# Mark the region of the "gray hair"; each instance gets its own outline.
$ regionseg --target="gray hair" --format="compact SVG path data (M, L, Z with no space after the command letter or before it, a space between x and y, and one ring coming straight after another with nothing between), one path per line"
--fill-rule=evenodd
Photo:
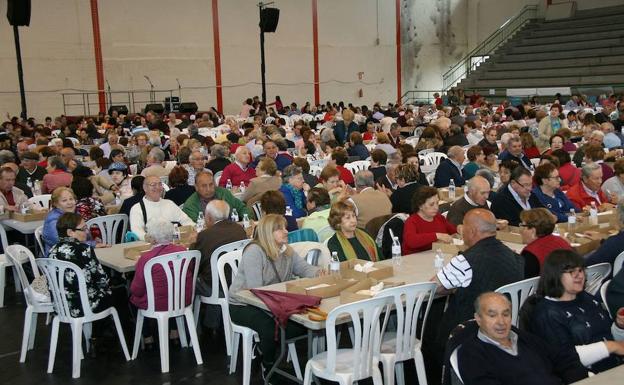
M226 154L226 150L224 146L217 144L216 144L212 146L211 149L210 155L214 158L224 158Z
M490 188L493 188L495 183L495 179L494 175L492 171L488 169L483 168L478 170L477 171L475 175L480 176L486 179L490 185Z
M172 243L175 231L174 226L170 221L166 221L160 218L147 220L146 229L146 239L149 239L151 243L158 244Z
M205 216L211 218L214 222L218 221L225 220L229 218L230 206L226 201L220 200L215 199L215 200L210 201L207 205L205 209Z
M453 146L449 148L447 154L448 158L453 159L455 159L464 152L463 148L459 146Z
M159 148L152 148L149 153L149 155L153 160L157 162L161 162L164 161L165 157L165 154L163 150Z
M481 302L487 298L492 297L498 297L505 300L506 302L509 306L511 309L511 303L507 297L506 295L500 293L494 292L484 292L477 297L474 302L474 311L476 314L480 314L480 310Z
M603 122L601 125L601 129L605 130L605 129L609 132L614 132L615 130L615 129L614 125L610 122Z
M470 192L474 191L477 185L477 181L480 180L484 180L489 183L486 178L482 177L478 175L474 175L476 176L472 178L465 182L465 190Z
M586 178L591 176L591 175L594 171L602 169L601 168L601 166L596 163L592 162L586 164L582 166L582 177Z
M395 169L397 167L401 164L401 162L393 161L388 161L385 166L386 170L387 171L391 169Z
M66 166L60 157L61 156L51 156L47 158L48 164L48 165L52 165L55 169L59 169L65 171L67 170Z
M604 139L605 135L604 132L603 132L599 130L593 130L591 134L592 138L593 136L600 137L602 139Z
M516 135L512 135L509 139L507 143L507 145L511 145L509 144L514 143L518 142L521 143L521 139L520 137Z
M293 164L292 164L288 166L282 171L282 178L284 183L288 183L290 178L292 177L303 173L302 168Z
M16 159L14 153L8 150L0 150L0 165L3 165L7 163L15 163Z
M372 172L368 170L361 170L357 172L356 173L354 177L355 183L356 188L374 187L374 176Z

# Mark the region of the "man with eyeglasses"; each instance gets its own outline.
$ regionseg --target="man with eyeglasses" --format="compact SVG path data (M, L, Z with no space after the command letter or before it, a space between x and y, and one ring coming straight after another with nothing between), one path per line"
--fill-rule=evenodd
M162 199L163 187L159 177L155 176L149 176L145 178L143 185L144 197L130 209L130 229L137 235L140 240L144 240L146 232L146 224L150 218L158 218L185 226L188 225L194 225L194 222L173 202L167 199Z
M529 170L524 167L520 166L512 170L510 181L507 185L501 188L495 198L492 205L492 210L497 219L503 219L508 221L509 225L517 227L520 222L520 214L523 210L527 210L544 206L532 191L533 186L532 181L532 176Z

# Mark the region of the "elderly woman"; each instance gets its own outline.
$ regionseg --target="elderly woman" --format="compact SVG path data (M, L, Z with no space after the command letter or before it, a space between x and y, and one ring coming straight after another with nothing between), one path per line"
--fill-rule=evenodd
M480 146L476 145L469 148L467 152L468 163L463 166L462 171L465 180L472 178L476 173L483 165L485 161L485 156Z
M556 216L556 222L566 222L570 210L579 211L560 188L560 181L559 170L555 165L548 163L537 167L534 174L534 182L538 185L533 188L533 192L542 204L546 208Z
M47 256L51 247L58 242L58 233L56 227L57 222L61 215L67 212L74 213L76 206L76 197L71 189L67 187L58 187L51 195L51 202L52 208L44 220L42 236L44 245L44 255Z
M593 372L601 372L620 364L624 355L624 316L619 315L614 323L609 314L595 297L585 291L586 277L583 258L570 250L557 250L548 255L544 263L537 290L538 300L531 314L530 331L542 338L550 345L566 348L575 348L582 364Z
M267 191L271 191L278 190L281 186L281 179L277 174L277 166L274 160L268 157L262 157L255 168L255 173L256 177L250 180L249 186L245 190L240 199L245 202L251 202L257 200L261 195Z
M549 140L552 135L556 133L559 129L563 128L567 128L567 124L566 120L561 120L559 117L561 113L561 106L557 104L553 104L550 108L550 114L539 122L538 132L539 134L537 145L542 149L548 148Z
M342 146L349 142L350 134L354 132L359 132L359 128L357 124L354 120L355 115L353 111L349 109L345 109L342 113L343 120L336 123L334 127L334 134L337 141Z
M615 175L608 179L602 184L601 189L603 193L607 196L612 203L616 203L620 201L624 195L624 158L620 158L615 162L614 167L614 173Z
M539 158L541 154L540 151L536 145L533 137L530 133L526 132L520 135L524 155L530 159Z
M210 160L207 164L206 167L214 174L224 170L226 166L230 164L230 161L226 158L229 156L229 152L223 145L216 144L211 147L210 152Z
M457 227L448 221L438 212L439 206L438 190L434 187L424 186L417 190L413 195L411 202L413 212L405 222L403 231L402 248L402 253L406 255L422 251L430 250L433 242L440 242L451 243L452 239L451 235L457 233Z
M361 160L365 160L370 157L370 154L367 147L363 143L363 138L361 132L351 132L350 136L348 152L349 156L357 156Z
M395 177L398 188L390 195L390 200L392 204L392 213L412 213L411 200L414 193L423 186L418 183L419 175L417 166L410 164L400 164L395 171Z
M337 198L344 190L346 186L343 181L340 180L340 172L336 167L331 165L327 165L322 170L319 178L321 183L315 187L321 187L325 189L328 193L332 202L334 202Z
M286 222L283 216L273 214L269 214L262 217L256 227L256 233L253 240L243 250L237 274L234 278L229 293L229 306L231 319L234 323L251 328L257 332L260 338L260 348L263 354L263 368L266 372L271 368L275 360L276 344L274 339L276 327L274 319L264 310L238 302L232 294L245 290L292 280L296 277L313 277L319 275L320 269L314 266L308 265L302 257L296 254L288 244L288 232L286 228ZM286 334L287 338L305 334L306 330L290 320L286 327Z
M552 233L555 227L556 221L556 217L545 208L536 208L520 212L520 218L521 222L520 226L523 243L528 245L524 247L521 253L525 260L525 278L538 276L546 258L551 252L558 249L567 250L572 250L568 241Z
M132 196L133 194L131 186L131 178L128 174L128 168L126 164L122 162L115 162L109 167L108 172L110 179L114 184L111 189L115 194L122 201Z
M181 166L175 166L170 172L168 179L170 189L165 194L164 198L171 200L178 206L182 205L195 191L195 187L191 186L187 184L188 176L187 170Z
M305 194L303 190L304 186L304 181L301 167L290 165L284 169L282 177L283 177L283 183L279 190L284 196L287 208L287 212L286 215L289 215L288 210L289 206L292 212L292 216L296 219L307 215L305 206L306 202Z
M109 278L97 259L93 249L87 242L88 232L85 222L80 215L70 212L64 212L55 223L55 229L58 234L58 241L51 247L47 256L52 259L57 259L73 263L83 270L86 283L88 302L93 312L99 312L111 306L111 299L112 293L109 283ZM66 275L65 289L67 293L68 303L70 312L73 317L81 317L84 313L80 299L78 282L68 275Z
M298 230L298 226L296 218L292 215L286 216L286 202L282 193L278 191L268 191L261 195L259 201L261 209L263 215L272 214L276 214L284 216L287 222L287 228L288 232Z
M604 148L600 145L592 144L586 147L584 157L584 164L593 163L599 164L602 170L602 181L603 183L607 180L615 175L613 169L608 165L604 161L605 157L605 153Z
M328 192L322 188L315 187L310 190L307 195L307 200L306 207L308 211L308 215L302 222L301 228L309 228L318 233L322 229L328 226L329 224L328 220L330 211L330 200ZM326 239L322 239L321 242Z
M254 168L250 166L251 158L251 154L249 150L246 146L239 146L236 150L234 155L236 160L235 162L230 164L225 167L219 182L219 187L225 187L229 179L232 182L233 186L240 186L242 182L247 186L256 175Z
M351 259L360 259L374 261L382 260L382 255L375 242L365 231L357 228L357 219L355 206L347 200L334 202L331 207L328 220L331 227L335 230L335 234L327 240L327 246L330 252L336 252L340 261L345 261Z
M515 168L519 166L519 163L513 160L505 160L500 163L499 168L499 176L500 180L499 189L506 188L506 185L510 182L511 178L511 173Z
M72 180L72 173L67 172L67 168L60 157L56 156L52 156L47 159L47 174L43 177L41 186L42 194L48 194L54 191L58 187L69 187Z
M572 163L571 158L568 152L562 149L552 151L551 155L557 158L559 162L559 175L561 179L561 189L565 190L569 189L572 185L578 184L581 178L581 170Z
M139 309L147 309L148 302L147 297L147 290L145 278L145 265L152 259L166 254L182 252L187 250L184 246L173 243L175 232L174 226L171 222L160 219L150 219L146 226L146 235L145 239L151 243L152 247L149 251L143 253L137 262L136 267L135 274L130 287L130 302ZM155 309L158 311L165 311L168 307L168 291L166 274L162 267L155 267L152 271ZM192 302L193 272L193 266L190 265L186 274L186 287L185 297L187 306ZM145 344L149 344L153 343L153 338L149 336L150 333L146 332ZM173 331L169 334L171 339L177 338L177 331Z
M542 153L545 154L552 154L552 152L564 148L564 141L565 141L564 137L560 134L555 134L550 137L549 142L550 146L547 150Z
M377 141L377 145L375 146L375 150L379 149L383 151L389 156L393 154L397 151L395 147L392 146L389 138L387 134L383 132L379 132L376 137Z

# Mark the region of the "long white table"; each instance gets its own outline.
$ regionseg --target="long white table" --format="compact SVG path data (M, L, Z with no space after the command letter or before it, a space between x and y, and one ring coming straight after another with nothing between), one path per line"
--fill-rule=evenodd
M620 385L624 383L624 364L614 368L596 375L574 383L574 384L585 385Z
M124 249L140 245L145 245L149 243L142 241L131 242L119 244L106 248L96 248L95 251L96 256L101 264L118 272L123 273L131 272L135 271L136 260L131 259L124 257Z
M25 235L28 234L33 234L35 230L39 227L43 225L44 221L42 220L26 222L20 221L13 219L5 219L0 222L6 228L10 228L15 230Z

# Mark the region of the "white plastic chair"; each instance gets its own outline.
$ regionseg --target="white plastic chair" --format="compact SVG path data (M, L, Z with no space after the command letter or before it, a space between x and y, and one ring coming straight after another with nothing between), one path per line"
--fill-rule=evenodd
M505 285L495 290L498 293L504 294L508 295L512 305L512 325L518 326L518 318L519 310L529 296L533 294L537 288L539 280L539 277L533 277L513 283Z
M335 230L329 225L326 226L318 230L317 233L320 242L325 242L335 234Z
M384 290L379 293L376 297L388 297L394 300L387 307L382 330L383 335L379 358L383 365L384 379L384 385L393 385L395 372L400 385L405 385L403 363L407 360L414 360L419 384L423 385L427 384L423 355L421 349L423 333L425 326L425 322L435 294L436 284L431 282L425 282L401 286ZM392 304L396 310L397 326L397 332L384 332L391 314ZM419 317L422 305L426 306L422 325L419 325Z
M607 302L606 293L607 293L608 285L610 284L611 280L606 280L602 285L600 289L600 293L602 301L605 307L612 319L614 318L609 309Z
M195 286L201 255L200 251L194 250L167 254L152 258L144 265L144 274L147 291L147 309L138 309L137 320L133 347L132 360L137 357L139 345L141 339L143 322L144 317L157 319L158 326L161 364L161 373L169 372L169 332L168 322L170 318L176 318L179 336L182 346L187 346L186 339L183 316L186 321L196 361L199 366L203 364L194 320L192 311ZM156 310L155 295L153 280L153 270L156 266L165 273L168 295L167 310ZM191 289L190 304L186 306L186 295L187 275L192 268L191 280Z
M423 163L421 167L420 166L421 171L427 174L435 171L439 165L442 160L447 158L446 154L439 152L432 152L422 156L421 159Z
M257 202L253 203L252 208L256 217L257 220L259 220L262 216L261 202L259 201L255 201Z
M228 302L226 297L220 295L220 291L218 270L217 262L219 258L226 253L238 250L242 250L250 241L248 238L244 240L236 241L221 246L214 250L210 257L211 281L211 294L209 297L198 295L195 297L194 310L194 318L196 325L199 325L199 318L201 305L204 304L219 306L221 309L223 321L227 355L231 356L231 334L230 325L226 316L226 309L228 306Z
M87 229L93 226L97 226L100 230L102 238L102 242L111 246L122 242L128 227L129 220L127 214L112 214L93 218L86 222ZM118 233L122 237L118 240Z
M613 275L615 276L622 268L624 264L624 252L621 252L616 258L613 265Z
M40 195L37 195L32 197L28 199L28 202L33 205L37 205L42 208L47 209L49 209L50 206L51 194L44 194Z
M379 321L382 310L391 302L389 297L377 297L338 306L328 314L326 322L326 331L327 351L316 355L307 361L303 384L310 385L314 376L326 379L330 381L338 382L342 385L351 384L356 381L372 377L374 385L382 385L382 376L376 359L379 355L381 341L380 336ZM354 331L352 340L353 348L339 349L336 334L336 318L346 316L351 323Z
M321 173L323 169L323 168L319 166L310 166L310 174L318 178L318 176L319 178Z
M35 229L34 234L34 235L36 242L38 248L41 253L41 256L45 255L44 254L44 248L42 236L43 228L43 226L40 226Z
M126 361L130 360L126 343L118 314L115 308L111 307L98 313L93 313L87 296L87 290L84 272L76 265L70 262L46 258L41 258L35 261L46 277L52 298L52 302L55 313L52 324L51 339L47 372L52 373L55 360L56 348L58 340L59 322L70 324L72 332L72 378L80 378L80 361L82 357L82 348L81 343L83 326L89 325L93 322L112 316ZM67 295L65 288L67 276L73 276L78 282L80 300L83 311L83 317L73 317L70 312Z
M4 291L6 284L6 269L12 267L12 262L6 258L5 254L0 254L0 308L4 306ZM3 249L6 252L8 244L6 233L4 227L0 225L0 241L2 245ZM18 275L16 270L13 270L14 279L16 292L20 291L21 286ZM28 261L28 258L20 259L20 263L24 263Z
M600 289L603 280L608 277L611 271L611 265L608 263L600 263L587 267L585 272L586 278L586 282L585 291L593 295L596 295Z
M224 323L229 323L232 336L232 349L230 357L230 366L229 373L232 374L236 370L237 364L239 341L242 336L243 362L243 385L249 385L251 374L251 362L253 358L253 341L259 341L259 336L253 329L235 324L231 320L229 312L229 307L225 305L223 314L224 318ZM242 256L242 248L225 254L220 257L217 262L218 267L219 281L226 298L228 297L229 286L225 271L226 265L230 270L231 275L230 283L237 273L240 260ZM288 344L288 358L292 360L296 375L298 379L302 379L301 369L299 363L295 345L293 342Z
M213 178L214 180L215 185L218 186L219 184L220 178L221 180L222 171L218 171L220 172L215 173Z
M27 351L33 349L36 332L38 313L50 315L54 310L50 301L46 302L41 302L34 296L27 277L21 264L25 259L29 261L35 278L40 276L39 270L36 263L34 256L26 246L18 245L12 245L7 247L5 256L12 265L19 278L20 283L22 287L26 303L26 307L24 319L24 325L21 352L19 362L25 362Z
M370 165L370 162L365 160L359 160L361 161L350 162L352 163L347 163L343 166L347 169L354 175L359 171L366 170L367 170Z

